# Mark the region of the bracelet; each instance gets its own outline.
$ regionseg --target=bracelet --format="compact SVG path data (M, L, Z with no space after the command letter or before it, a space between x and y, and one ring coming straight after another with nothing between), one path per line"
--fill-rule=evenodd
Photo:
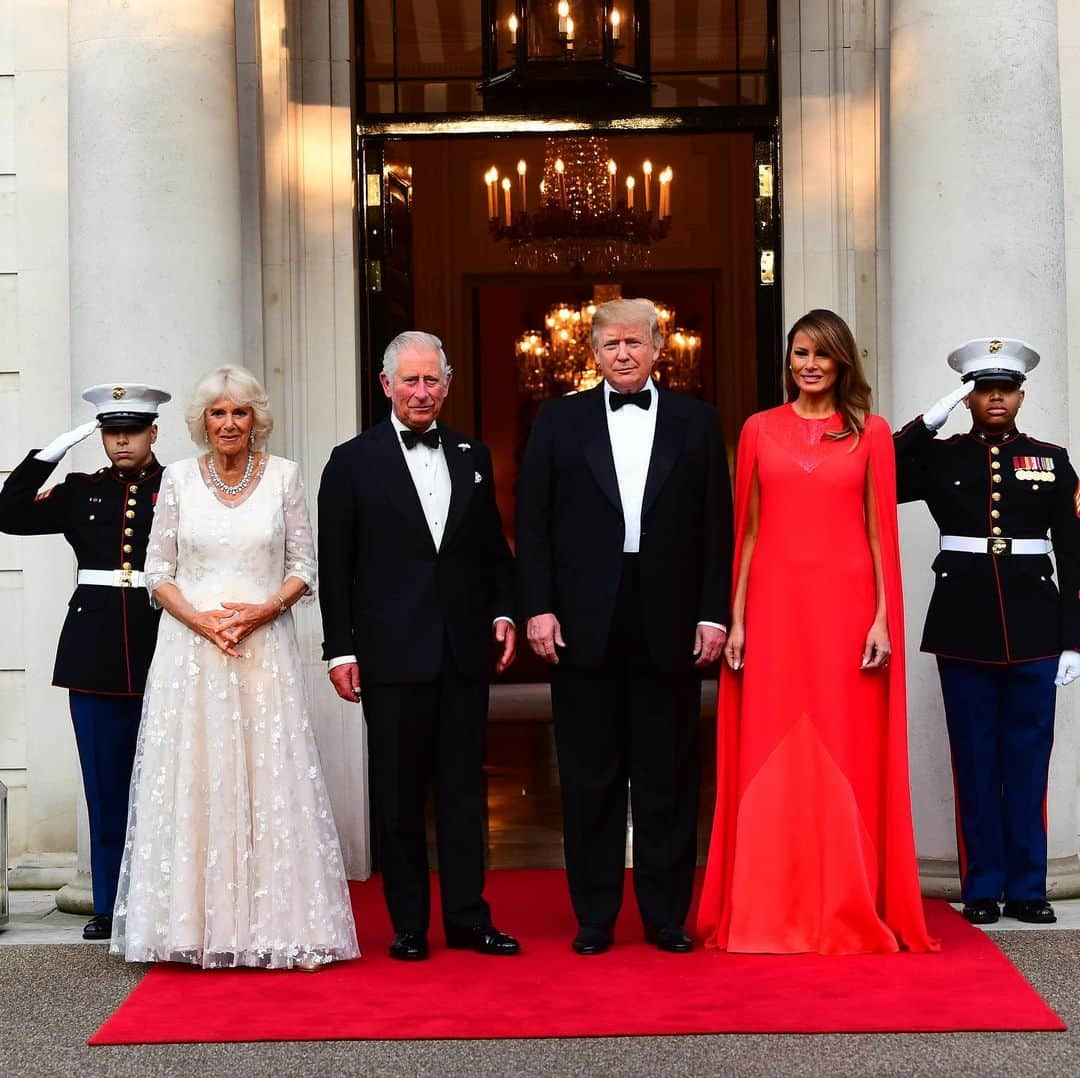
M280 616L285 613L287 607L284 600L280 594L275 594L274 599L279 603L279 611L277 616Z

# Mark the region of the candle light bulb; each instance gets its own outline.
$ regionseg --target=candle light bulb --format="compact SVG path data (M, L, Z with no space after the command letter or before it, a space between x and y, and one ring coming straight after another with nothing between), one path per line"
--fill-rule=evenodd
M626 180L626 185L628 190L633 191L635 184L635 178L632 176L628 176Z
M651 176L653 169L652 164L650 160L646 159L642 165L642 169L643 173L647 176Z
M619 40L621 27L621 16L618 9L612 9L610 16L610 21L612 29L612 36L613 40Z
M561 158L555 160L554 166L556 173L561 174L565 171L565 165Z
M614 159L609 159L607 166L608 171L611 176L615 176L617 173L617 164Z
M503 178L501 185L502 189L506 192L510 192L511 184L509 178Z
M566 19L566 35L568 40L572 39L574 35L574 20L569 15Z
M516 14L511 14L508 20L508 27L511 37L511 44L517 44L517 34L519 26L519 22Z
M519 176L525 176L527 169L527 164L525 160L521 159L517 164L517 171Z
M558 17L566 19L569 15L569 5L568 0L560 0L557 6Z

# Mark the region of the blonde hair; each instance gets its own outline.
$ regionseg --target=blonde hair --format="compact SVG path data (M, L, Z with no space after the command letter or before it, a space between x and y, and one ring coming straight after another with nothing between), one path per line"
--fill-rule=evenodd
M599 348L601 335L604 329L611 325L645 325L648 329L654 346L659 347L663 345L663 336L660 331L656 308L650 300L643 298L609 300L597 306L592 321L591 343L594 351Z
M251 407L254 418L252 433L254 449L262 449L273 428L274 421L265 389L255 376L246 368L236 365L225 365L209 372L200 379L193 392L185 414L185 420L191 437L196 446L204 448L208 441L205 419L205 410L215 401L223 397L236 404Z

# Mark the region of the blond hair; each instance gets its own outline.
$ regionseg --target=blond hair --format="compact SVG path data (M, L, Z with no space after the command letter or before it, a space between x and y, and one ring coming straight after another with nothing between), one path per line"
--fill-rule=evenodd
M250 407L254 417L252 440L254 448L262 449L273 428L274 421L265 389L255 376L246 368L236 365L226 365L207 372L196 385L185 413L185 419L192 441L202 449L208 442L205 415L207 408L220 398L225 398L236 404Z
M642 298L618 299L607 301L597 306L592 319L591 343L594 351L598 349L603 330L612 325L642 325L647 327L655 347L663 346L663 336L660 331L656 308L650 300Z

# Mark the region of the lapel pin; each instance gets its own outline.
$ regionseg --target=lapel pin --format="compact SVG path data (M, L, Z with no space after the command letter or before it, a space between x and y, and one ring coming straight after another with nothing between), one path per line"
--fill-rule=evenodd
M461 442L457 444L457 446L460 452L465 453L469 452L471 449L471 444L467 442Z
M478 484L482 482L482 477L480 472L474 472L474 484Z

